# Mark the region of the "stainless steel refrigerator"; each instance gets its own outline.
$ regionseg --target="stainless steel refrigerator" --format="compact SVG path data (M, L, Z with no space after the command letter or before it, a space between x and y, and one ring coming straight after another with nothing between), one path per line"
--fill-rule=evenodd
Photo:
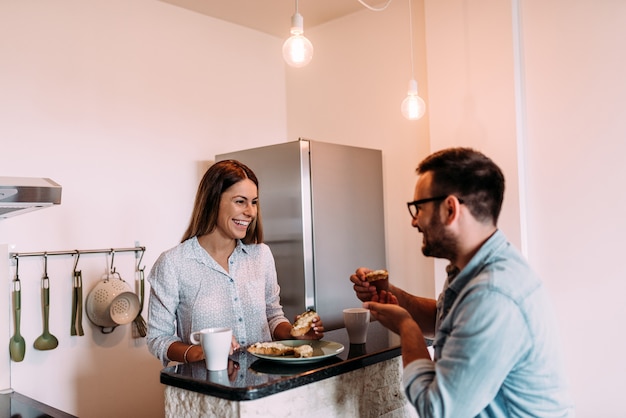
M236 159L250 167L259 178L259 195L265 239L274 254L284 312L290 320L310 308L315 309L321 317L327 330L343 328L343 308L361 306L349 278L358 266L366 266L375 269L386 268L383 198L382 151L301 139L295 141L218 155L215 160Z

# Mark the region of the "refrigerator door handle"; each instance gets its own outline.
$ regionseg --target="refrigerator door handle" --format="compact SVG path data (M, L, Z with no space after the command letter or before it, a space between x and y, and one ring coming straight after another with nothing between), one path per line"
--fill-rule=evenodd
M315 309L315 286L314 255L313 232L313 218L311 176L310 149L310 142L305 140L300 140L300 158L301 182L302 226L303 230L302 233L304 253L304 292L305 306L309 309Z

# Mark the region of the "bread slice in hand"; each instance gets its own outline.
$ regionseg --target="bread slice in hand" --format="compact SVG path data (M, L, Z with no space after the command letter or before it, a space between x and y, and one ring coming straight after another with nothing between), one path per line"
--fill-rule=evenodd
M366 274L365 277L366 281L371 282L377 281L379 280L388 279L389 274L387 270L381 269L379 270L372 271Z
M292 328L290 332L291 336L296 337L304 336L306 334L310 331L313 325L313 319L319 316L316 311L311 309L304 313L300 315L296 321L292 326Z

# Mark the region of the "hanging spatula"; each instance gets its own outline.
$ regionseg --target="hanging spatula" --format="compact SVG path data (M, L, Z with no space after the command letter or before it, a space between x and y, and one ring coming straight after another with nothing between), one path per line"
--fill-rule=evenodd
M83 308L82 293L82 275L81 271L74 270L73 285L72 314L71 321L71 330L70 334L73 336L80 336L84 335L84 331L82 325L82 312Z
M83 336L84 332L82 324L83 304L82 276L81 270L80 271L75 272L75 288L77 301L76 316L76 323L77 331L79 336Z
M133 321L134 325L133 330L134 330L133 335L136 338L145 337L147 334L147 328L146 323L142 315L144 300L145 293L144 286L144 268L138 270L139 274L139 295L140 307L139 312Z

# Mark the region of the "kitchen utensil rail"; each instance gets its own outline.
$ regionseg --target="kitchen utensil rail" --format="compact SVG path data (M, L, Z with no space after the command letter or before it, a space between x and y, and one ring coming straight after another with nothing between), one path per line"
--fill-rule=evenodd
M134 247L115 248L101 249L79 250L55 251L29 252L14 252L9 254L9 258L13 259L17 259L17 257L38 257L71 255L72 256L84 254L109 254L113 255L120 252L135 252L136 255L140 252L145 252L146 248L143 246L136 246Z

